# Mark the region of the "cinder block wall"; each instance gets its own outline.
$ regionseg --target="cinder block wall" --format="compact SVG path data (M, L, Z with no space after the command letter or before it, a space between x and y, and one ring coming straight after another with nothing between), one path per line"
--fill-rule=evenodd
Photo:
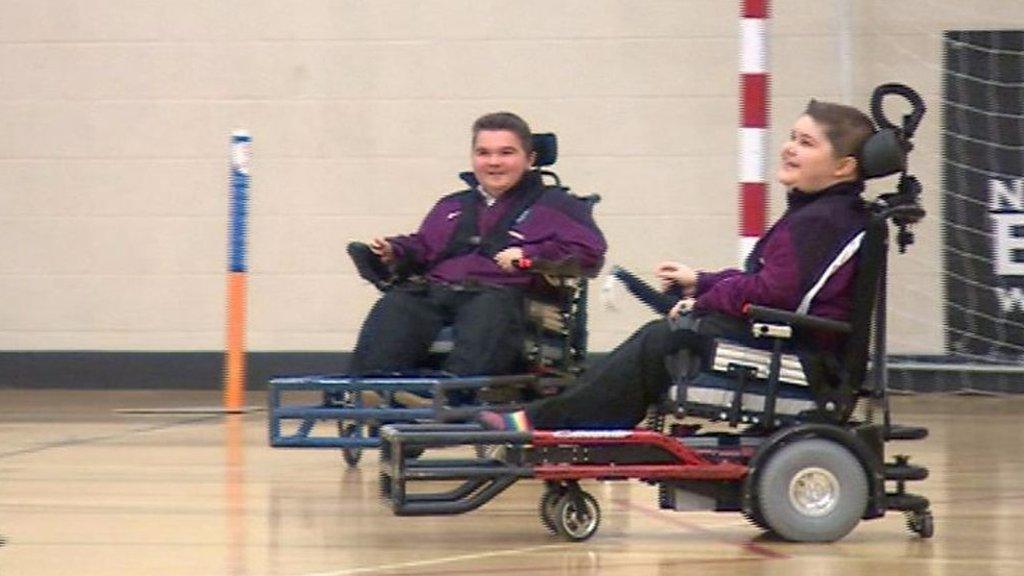
M469 125L481 113L509 109L525 116L536 130L558 132L562 155L556 169L577 192L602 195L597 215L611 245L608 260L646 274L661 259L671 258L708 268L733 265L736 251L737 3L718 0L656 1L599 0L500 2L490 0L242 2L8 0L0 9L0 350L212 351L223 348L229 133L245 127L255 138L250 243L249 347L258 351L348 351L375 291L359 281L343 252L346 241L412 230L435 199L460 187L455 173L468 167ZM915 86L933 106L919 137L913 166L925 183L930 219L919 229L919 245L895 265L892 321L894 352L941 352L941 267L939 242L941 34L944 29L1022 27L1024 12L1014 0L983 0L965 6L921 0L836 2L777 0L771 25L773 153L809 96L865 105L874 84L898 80ZM608 350L652 315L621 294L617 311L602 308L595 289L591 324L593 350ZM773 217L782 211L784 190L773 187Z

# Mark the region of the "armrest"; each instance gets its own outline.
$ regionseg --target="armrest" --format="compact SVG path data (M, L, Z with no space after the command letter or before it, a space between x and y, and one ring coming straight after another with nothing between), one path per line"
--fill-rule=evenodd
M584 271L577 261L571 260L554 262L542 261L537 261L527 258L521 258L514 260L513 265L518 269L534 273L563 278L578 278L586 276L591 277L592 275Z
M785 324L795 328L818 330L837 333L850 333L853 327L847 322L843 322L830 319L773 308L748 304L744 306L744 312L751 320L767 322L772 322Z
M374 253L367 244L360 242L350 242L347 246L347 252L355 265L360 276L382 291L386 290L390 285L392 274L388 266L383 263L378 255Z
M618 266L613 266L611 274L622 282L628 291L646 305L661 315L667 314L679 300L678 296L662 292L651 286L627 270Z

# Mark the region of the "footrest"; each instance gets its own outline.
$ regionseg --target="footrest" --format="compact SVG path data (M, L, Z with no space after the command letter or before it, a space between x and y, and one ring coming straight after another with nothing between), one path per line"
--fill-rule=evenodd
M482 430L479 425L434 423L425 425L397 424L384 426L379 433L383 443L380 459L379 484L381 495L389 504L396 515L409 516L464 513L475 509L488 502L520 479L533 476L533 469L490 457L464 458L418 458L424 449L471 445L526 444L532 435L524 432L505 432ZM458 485L427 491L421 489L411 492L407 488L410 482L420 486L432 484L436 486L436 481L458 481Z
M928 468L908 464L886 463L884 473L886 480L901 481L916 481L925 480L929 474Z
M479 411L489 407L484 403L461 404L447 400L449 396L459 393L473 394L506 389L522 389L536 386L540 378L533 374L461 377L437 372L422 371L412 373L360 377L342 374L283 376L272 378L267 389L269 445L276 447L354 448L376 448L380 446L376 431L378 425L392 423L415 423L425 421L457 422L471 420ZM352 427L353 433L339 433L344 426ZM513 409L518 404L494 402ZM311 403L311 398L319 397L319 403Z
M901 494L895 493L886 493L886 509L891 510L910 512L923 512L928 510L930 506L930 502L926 497L914 494L906 493Z
M929 433L927 428L915 426L895 425L891 425L888 430L885 440L920 440L926 438Z

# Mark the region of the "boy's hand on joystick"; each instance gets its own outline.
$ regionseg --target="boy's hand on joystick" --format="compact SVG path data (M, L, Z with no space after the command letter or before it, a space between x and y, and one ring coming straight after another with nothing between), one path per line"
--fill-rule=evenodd
M676 320L683 314L690 312L693 308L695 302L695 298L684 298L677 302L668 313L669 318Z
M663 292L667 292L677 287L682 289L683 295L692 295L696 288L697 276L696 272L690 267L680 263L671 261L663 261L656 265L654 271L656 276L659 280L660 288Z

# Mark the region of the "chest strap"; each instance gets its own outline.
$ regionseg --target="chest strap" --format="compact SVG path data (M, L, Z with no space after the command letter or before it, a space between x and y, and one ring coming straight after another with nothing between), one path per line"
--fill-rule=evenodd
M482 202L481 193L474 188L461 193L459 198L461 211L456 227L445 248L438 257L438 261L475 252L492 258L509 245L509 232L513 226L548 189L544 186L535 186L523 192L514 205L508 209L485 236L480 235L478 222L480 206Z

